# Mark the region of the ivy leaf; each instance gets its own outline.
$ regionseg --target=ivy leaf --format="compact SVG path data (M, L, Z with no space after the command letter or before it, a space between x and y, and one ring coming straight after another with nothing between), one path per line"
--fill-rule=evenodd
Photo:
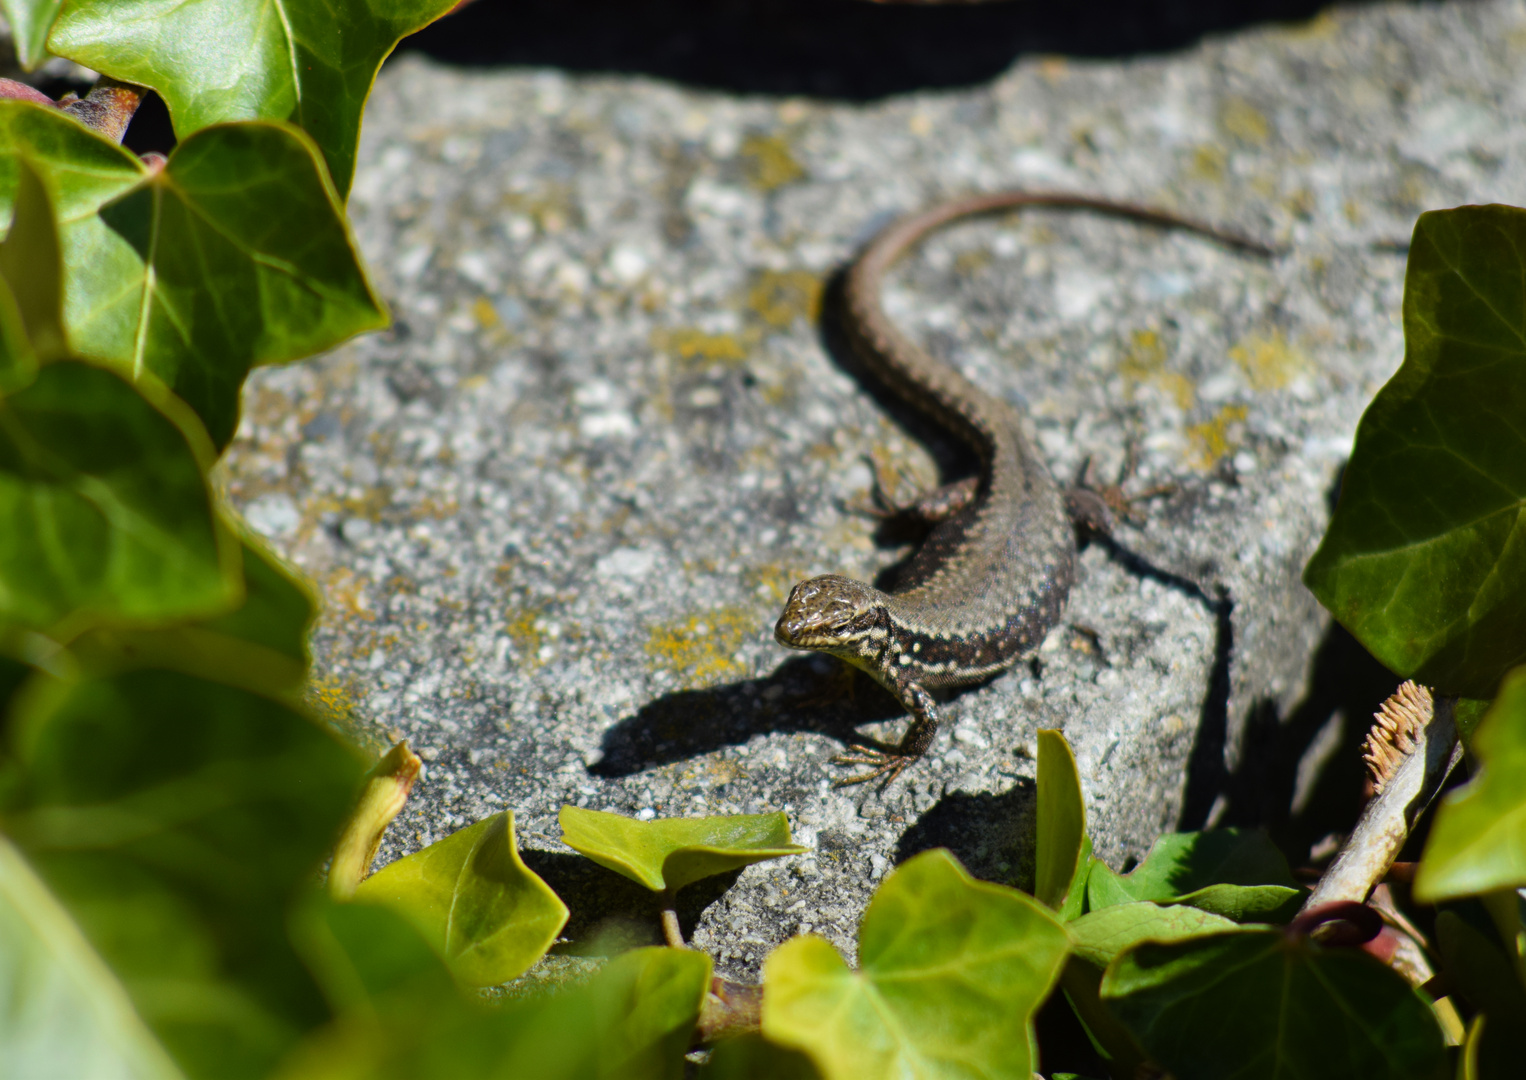
M0 396L27 385L34 375L38 362L16 299L4 277L0 274Z
M25 71L33 71L47 55L45 42L63 0L0 0L0 8L10 25L18 60Z
M1170 943L1143 943L1121 954L1111 963L1101 983L1101 1000L1110 1012L1126 1025L1155 1062L1179 1080L1258 1080L1284 1077L1381 1080L1440 1080L1445 1060L1441 1033L1428 1004L1394 971L1359 949L1327 949L1281 930L1245 929Z
M1144 941L1172 941L1235 929L1237 924L1226 918L1190 907L1157 905L1146 901L1111 906L1082 916L1068 925L1075 955L1103 969L1120 953Z
M73 0L57 21L47 45L54 52L118 79L154 88L166 102L179 139L210 125L239 120L287 120L306 130L322 148L336 189L347 193L351 181L363 107L381 63L400 40L448 12L458 0L330 0L324 3L301 3L290 0L205 0L199 3L164 3L159 0Z
M0 1075L15 1077L89 1077L95 1080L181 1080L181 1074L134 1010L119 981L82 936L77 926L10 843L0 836L0 1002Z
M1155 841L1144 861L1129 874L1121 875L1100 863L1093 867L1087 882L1087 905L1093 911L1117 904L1145 901L1179 903L1186 896L1222 886L1280 886L1291 889L1297 887L1283 855L1263 832L1249 830L1225 829L1204 832L1164 834ZM1208 895L1209 904L1218 899L1228 904L1234 894L1220 892ZM1287 894L1271 894L1272 906L1285 901ZM1265 908L1246 895L1242 901L1260 911Z
M67 353L67 343L62 324L62 259L51 199L32 162L21 159L16 162L16 182L13 224L0 247L0 272L9 290L32 353L43 360Z
M1064 928L1040 903L1013 889L974 880L946 850L936 849L912 857L884 881L871 901L860 927L860 971L851 971L828 942L816 936L795 937L774 951L765 962L762 1028L769 1040L805 1051L828 1080L909 1076L929 1078L982 1075L1029 1076L1035 1063L1030 1056L1031 1018L1056 981L1069 948Z
M197 132L178 144L164 168L149 176L131 155L55 110L17 101L0 101L0 205L9 213L15 199L18 155L26 154L45 175L58 217L66 280L64 323L72 347L82 355L113 364L136 380L144 371L158 377L197 412L218 448L227 445L238 423L238 392L250 367L291 361L331 347L359 332L385 325L386 316L363 274L343 212L310 140L293 128L265 123L225 125Z
M214 513L203 469L206 459L180 427L118 376L85 363L65 362L46 365L28 387L0 401L0 519L8 524L0 533L0 617L65 640L93 623L150 624L219 613L235 606L239 595L236 541ZM167 399L155 403L172 411L176 403Z
M799 1051L781 1047L756 1034L750 1034L718 1042L708 1062L699 1070L699 1080L821 1080L821 1075L807 1055Z
M228 1080L263 1077L303 1031L324 1021L329 1013L316 985L287 939L287 910L304 890L342 820L361 770L358 761L327 730L287 706L242 690L171 672L144 670L71 684L34 676L13 705L0 776L0 825L124 985L134 1007L188 1076Z
M353 811L334 848L327 878L328 893L337 899L351 898L371 866L387 827L403 808L422 769L422 760L412 752L405 741L398 741L368 772Z
M1448 985L1461 994L1477 1014L1477 1019L1488 1021L1481 1030L1470 1030L1467 1042L1476 1076L1506 1078L1519 1071L1521 1061L1526 1057L1526 993L1509 957L1491 938L1474 927L1452 910L1444 910L1436 916L1435 938Z
M1037 806L1034 896L1067 919L1080 915L1085 894L1085 883L1091 868L1091 843L1085 827L1085 810L1079 774L1072 751L1062 733L1055 730L1040 729L1037 734Z
M1438 808L1414 882L1415 899L1426 903L1526 885L1526 788L1520 780L1526 773L1526 667L1512 672L1501 685L1499 695L1473 735L1473 747L1480 769L1468 784L1448 794Z
M657 892L674 892L697 880L770 859L806 852L810 849L792 843L786 814L733 815L683 819L666 819L644 822L611 813L564 806L558 815L564 842L595 862Z
M1526 661L1526 430L1519 421L1526 412L1526 246L1526 211L1507 206L1468 206L1420 215L1411 242L1403 308L1406 350L1403 366L1377 395L1360 422L1331 527L1304 571L1304 581L1324 606L1380 661L1395 672L1445 693L1483 699L1492 697L1505 671Z
M388 319L365 279L341 208L322 171L315 146L298 131L275 124L251 123L216 127L194 133L178 145L162 171L100 208L99 218L112 233L113 259L97 266L71 266L68 328L79 351L156 374L196 411L220 449L230 441L238 423L238 393L251 366L284 362L327 349L359 332L384 326Z
M512 812L504 811L467 827L426 848L387 865L358 886L356 899L388 903L408 917L444 956L458 978L472 985L496 985L520 975L546 952L569 917L568 909L550 888L522 862L515 845Z

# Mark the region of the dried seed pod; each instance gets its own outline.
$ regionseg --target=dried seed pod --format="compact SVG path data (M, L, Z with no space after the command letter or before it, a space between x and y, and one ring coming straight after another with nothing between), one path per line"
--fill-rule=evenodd
M1406 680L1382 705L1374 717L1375 722L1364 743L1363 759L1367 764L1375 792L1382 792L1385 783L1405 757L1414 750L1416 736L1433 717L1433 700L1430 690Z

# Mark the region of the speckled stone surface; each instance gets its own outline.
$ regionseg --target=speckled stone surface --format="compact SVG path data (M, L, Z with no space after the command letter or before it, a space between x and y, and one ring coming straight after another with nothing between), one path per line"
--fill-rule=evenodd
M572 903L571 951L620 922L628 936L657 935L638 892L562 848L554 816L564 802L643 817L785 810L810 855L756 866L685 897L685 929L732 975L753 976L770 946L810 928L852 955L856 922L877 881L902 857L947 844L981 877L1030 881L1034 731L1060 727L1076 749L1099 853L1117 867L1181 821L1212 820L1225 766L1235 768L1249 715L1282 716L1298 702L1324 622L1296 577L1326 523L1330 496L1363 406L1401 360L1402 245L1419 211L1477 201L1526 202L1526 6L1513 2L1336 11L1308 25L1250 31L1173 56L1104 64L1026 59L988 86L857 105L728 97L637 78L570 77L554 71L452 71L406 55L385 68L369 109L351 208L361 247L397 325L306 364L256 373L223 482L250 522L318 582L327 605L313 642L318 701L378 745L406 736L429 767L382 851L390 860L504 807L514 810L527 859ZM1069 610L1035 660L954 699L934 751L887 792L831 789L828 759L857 730L894 739L904 723L891 699L863 683L852 700L818 705L831 666L775 645L771 627L792 582L823 571L872 578L908 550L875 545L876 523L861 512L876 461L903 473L906 494L959 463L840 367L820 316L821 286L866 237L896 214L960 193L1017 186L1058 188L1154 203L1263 238L1287 250L1269 262L1175 233L1072 213L1031 213L958 226L934 237L891 283L888 310L933 350L1024 410L1048 464L1068 480L1088 457L1107 480L1133 455L1130 491L1170 485L1116 541L1086 548Z

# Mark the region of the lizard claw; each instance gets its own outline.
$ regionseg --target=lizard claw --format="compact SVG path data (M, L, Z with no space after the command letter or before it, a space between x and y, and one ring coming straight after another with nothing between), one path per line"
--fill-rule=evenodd
M829 763L837 765L867 765L872 767L869 772L836 780L833 784L834 789L868 782L884 777L881 787L882 791L899 776L906 767L916 760L916 756L884 751L860 745L853 745L849 752L832 757Z

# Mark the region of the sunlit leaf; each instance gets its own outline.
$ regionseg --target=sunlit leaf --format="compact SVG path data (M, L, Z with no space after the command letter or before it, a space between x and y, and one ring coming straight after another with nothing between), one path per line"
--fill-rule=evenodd
M387 827L404 806L422 768L422 760L411 751L405 741L399 741L368 772L355 807L336 845L329 869L327 884L331 895L339 899L346 899L352 896L374 860Z
M327 1019L327 1005L287 939L287 908L307 888L348 807L361 768L355 757L322 727L289 707L249 692L170 672L146 670L72 685L33 678L14 705L0 772L0 825L121 980L134 1006L188 1076L222 1080L262 1077L303 1031Z
M1105 967L1121 952L1143 941L1172 941L1235 929L1237 925L1229 919L1190 907L1162 906L1152 903L1142 902L1116 905L1086 914L1068 925L1075 954L1100 968Z
M56 207L65 268L65 327L73 349L136 377L144 371L158 377L197 411L217 447L226 445L238 423L238 392L250 367L299 359L387 322L360 266L345 218L312 143L296 129L269 123L223 125L196 133L179 144L163 169L149 176L135 158L56 111L23 102L0 100L0 203L9 215L16 188L18 155L25 154L43 172Z
M494 985L518 976L545 953L568 918L568 910L554 892L523 863L515 846L512 813L505 811L465 828L423 850L389 864L360 884L355 898L389 904L407 916L440 951L460 979L474 985Z
M810 849L791 843L788 820L783 813L640 821L615 814L564 806L558 816L565 843L592 860L655 891L675 891L694 881L765 860L802 853Z
M812 936L796 937L774 951L765 962L762 1032L772 1041L805 1051L827 1079L909 1077L1030 1076L1029 1021L1056 981L1069 948L1065 930L1045 907L1018 891L972 879L949 853L937 848L909 859L881 884L864 915L860 931L860 971L851 971L828 941Z
M1297 1078L1440 1080L1444 1062L1441 1032L1427 1003L1394 971L1359 949L1327 949L1279 930L1244 930L1168 943L1144 943L1120 954L1106 971L1101 988L1102 1003L1127 1026L1153 1060L1179 1080L1249 1080Z
M267 0L203 0L197 3L166 3L161 0L72 0L57 22L48 45L52 51L113 77L155 89L167 104L178 136L183 139L207 125L236 120L288 120L306 130L321 145L338 191L349 190L363 107L380 64L400 40L448 12L459 0L330 0L320 3Z
M1073 918L1080 914L1085 894L1085 881L1091 867L1090 843L1085 826L1085 810L1078 769L1068 743L1060 731L1040 729L1038 733L1036 838L1034 895L1043 903L1060 912L1063 918Z
M73 921L10 843L0 836L0 1076L19 1078L78 1077L94 1080L178 1080L182 1075L142 1022L119 981L83 937Z
M0 8L10 25L18 59L25 70L34 70L47 56L45 42L63 0L0 0Z
M1157 839L1144 861L1129 874L1119 875L1100 863L1093 867L1087 882L1087 906L1092 912L1112 905L1139 901L1176 902L1187 895L1222 886L1280 886L1291 889L1296 885L1283 855L1263 832L1224 828L1210 832L1165 834ZM1270 898L1273 906L1285 900L1286 893L1261 898L1263 903ZM1246 896L1244 903L1254 902Z
M108 371L75 361L44 366L30 386L0 401L0 521L0 618L65 637L93 624L150 624L213 614L233 608L239 596L237 543L215 514L203 469L205 460L187 434L129 384ZM161 398L157 405L172 408L175 402Z
M1473 735L1473 747L1480 769L1467 785L1448 794L1438 808L1414 882L1415 898L1428 902L1526 885L1526 667L1508 675L1497 699Z
M1305 582L1324 606L1380 661L1395 672L1443 692L1481 699L1492 697L1505 671L1526 661L1526 428L1520 422L1526 407L1526 210L1503 206L1469 206L1421 214L1410 247L1403 311L1406 346L1404 363L1363 415L1330 529L1303 573Z

